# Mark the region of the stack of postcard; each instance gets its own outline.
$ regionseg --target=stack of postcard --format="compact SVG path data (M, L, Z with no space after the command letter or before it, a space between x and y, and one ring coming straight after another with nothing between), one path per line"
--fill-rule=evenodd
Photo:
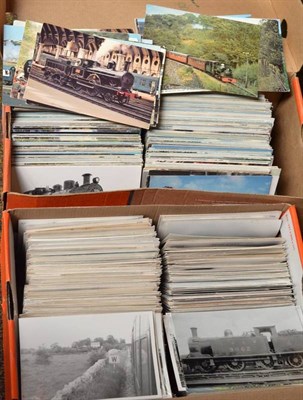
M161 270L159 250L159 240L150 219L139 216L35 220L19 220L19 244L24 243L26 258L26 283L24 289L23 309L19 317L21 380L22 399L51 399L80 398L85 399L132 398L149 399L171 397L171 392L165 357L159 286ZM48 378L51 374L51 385Z
M52 195L130 189L135 189L140 187L143 158L143 146L141 142L141 128L132 127L90 117L54 111L18 111L13 114L12 131L12 191L30 194L42 195L46 194Z
M54 220L51 227L49 221L44 220L32 223L27 221L24 230L24 241L26 252L26 283L24 291L24 302L23 313L28 316L110 312L115 311L148 310L161 311L159 285L161 270L161 265L159 251L159 240L156 236L155 229L148 218L135 217L109 217L89 219Z
M158 224L158 232L162 242L164 269L162 284L163 301L167 312L164 319L169 349L177 385L179 391L200 392L216 390L225 390L249 384L257 385L264 384L270 385L276 382L299 382L303 376L303 358L302 354L303 330L301 281L302 275L300 260L289 235L290 227L285 228L280 211L267 212L184 215L161 215Z
M270 136L274 121L271 114L271 102L265 101L262 97L258 100L212 94L162 95L160 119L159 127L148 131L146 135L146 149L145 164L142 176L142 187L164 187L224 192L230 192L264 194L274 194L276 189L281 169L273 165L273 151L270 145Z
M229 214L160 216L158 231L162 241L162 251L164 267L162 285L163 303L167 312L182 312L200 310L213 310L270 306L290 305L294 303L293 285L287 261L287 250L283 238L275 236L281 222L277 218L279 212L260 214ZM257 231L263 225L264 229Z

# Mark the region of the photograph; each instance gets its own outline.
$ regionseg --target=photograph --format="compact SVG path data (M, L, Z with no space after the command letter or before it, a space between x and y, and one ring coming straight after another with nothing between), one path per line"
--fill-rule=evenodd
M153 316L152 312L131 312L127 313L98 314L51 317L19 318L20 346L21 382L22 400L60 400L67 399L74 400L125 399L149 399L160 398L159 368L157 364Z
M302 310L295 306L280 307L204 312L176 313L170 315L180 357L188 387L223 385L239 383L247 383L254 384L278 381L289 382L303 379L303 353L302 349L303 333Z
M166 55L167 61L165 67L164 79L162 88L163 92L208 90L253 97L257 97L258 91L258 66L261 26L241 22L157 6L147 5L144 26L144 38L152 39L153 43L164 46L167 51Z
M193 175L179 174L168 174L150 175L148 187L153 188L168 188L185 189L209 191L219 192L223 192L255 194L269 194L272 180L272 175L244 175L236 174L232 175L228 174L205 173Z
M24 30L24 26L4 25L3 34L3 63L2 67L3 71L2 76L2 94L3 98L2 100L3 104L14 106L20 106L23 102L17 98L18 99L12 99L10 95L16 70L16 66L18 59L23 36Z
M47 105L65 109L74 112L114 121L147 129L155 122L155 112L156 104L160 91L165 55L165 50L160 47L141 43L124 41L91 35L44 23L36 46L27 84L24 95L26 99Z
M73 193L98 192L114 190L135 189L140 187L141 175L142 168L140 164L136 165L111 165L109 160L106 165L92 166L93 165L83 166L46 165L12 166L12 191L21 193L41 195L53 195Z

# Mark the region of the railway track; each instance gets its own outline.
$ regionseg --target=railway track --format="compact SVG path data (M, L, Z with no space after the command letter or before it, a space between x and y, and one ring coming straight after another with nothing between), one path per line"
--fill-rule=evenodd
M188 386L223 384L248 383L248 382L255 383L272 382L290 380L303 380L303 368L294 369L294 368L289 369L265 370L254 370L238 372L220 372L200 374L186 374L185 379Z
M134 99L130 99L130 103L121 105L117 103L112 102L112 103L107 102L100 97L92 97L88 94L84 93L82 90L78 92L72 88L68 86L61 86L55 83L50 81L46 81L43 75L38 68L33 67L35 68L34 73L31 77L33 79L50 87L60 91L66 94L69 94L75 97L89 102L119 113L129 117L135 118L141 121L148 123L150 122L150 120L153 108L153 103L147 100L141 99L140 100Z

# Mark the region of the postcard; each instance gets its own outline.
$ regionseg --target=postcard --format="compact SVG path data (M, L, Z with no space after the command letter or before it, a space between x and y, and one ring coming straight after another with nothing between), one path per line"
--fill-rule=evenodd
M10 93L12 86L14 77L16 70L16 64L19 56L20 48L24 32L24 27L20 26L8 25L4 25L3 56L3 68L2 80L3 84L2 91L3 99L2 103L14 106L19 106L23 103L17 99L15 100L10 98Z
M147 5L144 26L144 37L152 39L153 43L163 45L167 51L167 57L162 92L191 91L202 91L207 90L256 97L258 92L258 66L261 26L253 25L221 18L208 16L162 7Z
M166 174L164 173L160 175L150 175L148 187L155 188L169 188L184 189L199 190L219 192L261 194L269 194L272 180L272 175L252 175L206 174L189 175L183 174Z
M155 112L157 100L159 96L165 56L165 50L159 47L141 43L129 42L94 36L48 24L43 24L40 37L36 47L27 85L24 95L26 99L47 105L65 109L77 113L84 114L146 129L155 122Z
M302 369L303 363L302 351L303 329L302 309L295 306L260 308L253 309L182 313L175 313L167 316L174 333L187 386L193 391L216 390L223 385L227 388L232 387L236 384L248 384L253 381L256 385L279 380L288 383L298 381L303 377Z
M66 398L91 400L104 399L152 399L161 397L159 366L157 360L157 352L153 316L152 312L131 312L127 313L118 313L49 317L19 318L22 400L32 399L53 400Z
M42 195L47 194L55 195L59 194L95 192L130 189L135 189L140 187L141 175L142 168L140 164L134 165L111 165L109 160L107 165L67 166L62 165L15 166L12 167L12 191L22 193Z

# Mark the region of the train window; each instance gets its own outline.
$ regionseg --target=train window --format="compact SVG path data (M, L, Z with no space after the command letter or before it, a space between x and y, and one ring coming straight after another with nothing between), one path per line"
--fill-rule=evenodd
M190 352L198 352L198 349L195 347L191 347L189 348Z

